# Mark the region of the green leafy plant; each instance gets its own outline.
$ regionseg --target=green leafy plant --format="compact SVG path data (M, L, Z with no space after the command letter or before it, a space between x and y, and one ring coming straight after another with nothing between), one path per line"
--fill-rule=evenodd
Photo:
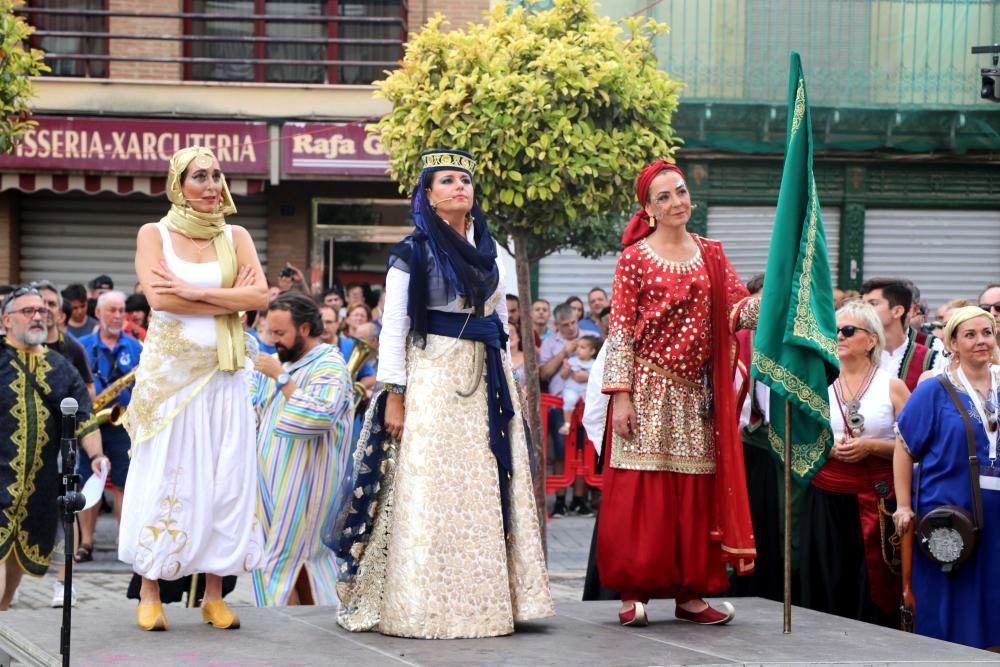
M36 123L30 119L31 112L28 102L33 93L31 77L50 70L43 62L43 53L37 49L24 49L24 42L34 30L22 17L15 15L15 10L24 4L23 0L0 0L0 154L9 152L24 133Z
M652 39L669 31L667 25L639 17L616 22L598 13L592 0L556 0L545 11L498 3L482 24L471 24L464 30L444 31L442 16L435 16L409 41L401 68L377 83L378 93L394 106L373 128L389 151L391 172L405 192L419 177L419 153L430 148L456 148L468 151L479 161L474 180L478 198L499 240L513 242L519 295L530 295L530 263L569 246L592 258L618 248L622 219L634 209L633 179L648 161L673 156L677 143L670 125L681 85L657 68ZM534 345L524 346L529 416L539 462L541 457L538 373ZM534 340L529 316L522 320L522 340Z

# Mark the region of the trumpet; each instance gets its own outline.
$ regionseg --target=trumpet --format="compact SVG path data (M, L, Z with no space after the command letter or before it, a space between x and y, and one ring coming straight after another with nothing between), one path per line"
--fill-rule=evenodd
M122 424L126 410L125 406L117 405L106 408L108 404L114 401L122 391L134 383L137 368L135 368L111 384L95 397L92 406L98 424L103 425L108 424L114 426L118 426Z

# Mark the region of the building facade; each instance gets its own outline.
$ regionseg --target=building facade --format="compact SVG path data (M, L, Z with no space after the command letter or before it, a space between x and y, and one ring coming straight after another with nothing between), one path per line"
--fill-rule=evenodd
M133 262L136 230L143 224L163 217L169 205L163 193L168 159L176 149L193 144L209 145L218 155L239 209L231 221L249 228L271 281L287 261L302 269L315 288L362 279L381 284L386 250L410 230L405 199L387 173L384 149L364 128L389 110L370 84L398 65L408 36L439 11L456 27L481 18L490 0L84 0L68 4L53 0L30 0L20 11L37 30L30 45L45 51L50 73L35 80L34 114L38 123L13 154L0 156L0 284L46 278L63 285L108 273L127 293L135 281Z
M29 0L23 11L37 29L32 45L45 50L51 73L36 80L36 127L14 155L0 156L0 283L45 277L64 284L106 273L130 287L135 230L165 213L164 180L168 155L188 142L208 143L218 151L240 209L233 221L251 229L271 280L287 261L303 269L315 287L361 279L380 284L386 250L410 230L404 196L386 174L383 148L363 127L389 110L370 84L399 63L408 35L439 11L456 27L481 19L491 0L82 0L68 5L54 0ZM1000 133L1000 105L979 99L979 70L990 58L970 54L970 47L1000 40L1000 0L618 0L599 4L613 19L643 14L672 26L655 44L661 67L686 84L672 124L684 143L679 155L698 205L692 229L722 241L743 278L764 269L782 167L789 49L801 52L808 79L816 147L815 167L835 283L855 289L869 276L900 273L917 281L931 305L956 297L975 297L983 283L1000 279ZM588 261L566 250L536 266L536 292L555 303L594 286L610 287L615 255Z
M812 110L816 175L835 284L853 290L872 276L900 275L913 279L933 306L958 297L975 299L984 285L1000 278L1000 104L980 99L980 68L992 64L989 55L972 55L970 47L1000 42L1000 0L761 0L622 0L601 3L600 10L612 17L645 16L668 24L671 31L654 42L661 68L685 84L672 125L683 143L677 159L688 174L692 196L699 205L690 227L695 231L722 240L742 278L764 270L782 169L790 50L801 52ZM569 250L542 261L538 274L539 293L555 303L592 285L610 286L614 255L592 262Z

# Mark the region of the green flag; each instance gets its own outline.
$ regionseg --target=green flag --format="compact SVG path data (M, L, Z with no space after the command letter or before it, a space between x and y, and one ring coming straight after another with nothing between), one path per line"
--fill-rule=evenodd
M792 409L792 471L799 482L805 483L822 467L832 443L828 386L839 374L832 280L827 253L827 245L812 168L813 152L811 122L804 75L799 54L791 53L785 160L766 270L759 320L752 359L752 377L771 387L769 443L780 460L784 461L785 414L784 401L790 401Z

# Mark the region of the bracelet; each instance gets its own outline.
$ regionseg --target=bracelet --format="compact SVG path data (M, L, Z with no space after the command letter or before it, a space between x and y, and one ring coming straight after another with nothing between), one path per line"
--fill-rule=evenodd
M385 383L383 386L387 392L400 395L405 394L406 389L406 385L395 384L391 383Z

